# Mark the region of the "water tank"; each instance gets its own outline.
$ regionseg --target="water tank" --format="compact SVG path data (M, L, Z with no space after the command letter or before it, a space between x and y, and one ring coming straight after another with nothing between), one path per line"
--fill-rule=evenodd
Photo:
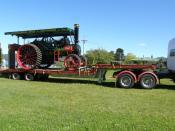
M169 70L174 71L175 71L175 38L169 41L168 50L168 55L167 66Z

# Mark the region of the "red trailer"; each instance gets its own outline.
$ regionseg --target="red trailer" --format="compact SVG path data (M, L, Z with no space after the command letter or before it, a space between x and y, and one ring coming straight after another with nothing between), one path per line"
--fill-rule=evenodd
M6 69L2 70L1 68L0 73L2 74L6 74L10 79L17 80L25 80L29 81L38 80L47 80L49 76L49 75L66 76L74 76L82 78L86 77L97 78L98 78L98 83L101 83L106 80L105 76L107 71L109 70L113 70L114 72L112 77L115 79L115 85L117 84L121 87L128 88L132 88L135 84L139 83L143 88L153 88L159 83L159 79L155 71L156 67L155 65L122 65L104 64L99 64L91 66L87 66L71 69L66 68L64 69L38 69L26 70L18 68L12 69Z
M111 76L115 79L115 83L121 87L128 88L132 88L135 84L139 84L141 87L150 89L155 87L159 82L159 78L170 78L175 81L175 74L173 70L174 68L173 63L175 59L169 59L170 67L165 73L161 72L156 72L156 65L131 65L115 64L113 63L109 64L105 64L87 65L87 61L85 57L81 55L81 49L79 45L79 25L75 23L74 29L66 28L57 28L41 30L20 31L16 32L8 32L4 34L8 35L17 36L18 40L17 44L13 44L9 45L9 53L8 51L9 59L9 69L0 69L0 74L5 75L12 79L17 80L24 79L28 81L39 80L46 80L50 75L65 76L70 75L74 75L78 77L85 77L98 78L98 83L102 83L105 79L105 75L108 70L113 70L113 76ZM49 67L57 62L64 62L64 68L58 69L51 68ZM174 57L174 52L173 54L174 49L170 49L170 58ZM23 38L24 40L23 46L19 44L19 38ZM25 44L25 39L36 39L29 43ZM63 37L60 39L55 39L58 37Z

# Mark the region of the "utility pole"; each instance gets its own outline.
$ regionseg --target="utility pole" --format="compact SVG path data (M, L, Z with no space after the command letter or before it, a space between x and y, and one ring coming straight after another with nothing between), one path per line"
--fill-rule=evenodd
M83 56L84 54L85 43L89 40L82 40L83 44Z

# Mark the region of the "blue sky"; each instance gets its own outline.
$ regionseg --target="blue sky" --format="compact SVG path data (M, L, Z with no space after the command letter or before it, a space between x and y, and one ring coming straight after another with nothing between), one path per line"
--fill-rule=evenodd
M8 44L16 42L16 38L9 36L4 36L4 32L11 31L34 29L50 28L59 27L72 27L76 23L80 23L80 40L87 39L88 41L85 47L86 50L98 48L103 48L107 50L114 50L119 47L124 49L126 53L131 52L139 56L149 56L153 55L154 57L161 56L167 56L167 51L168 41L175 37L175 1L173 0L1 0L0 7L0 41L2 44L4 54L7 53Z

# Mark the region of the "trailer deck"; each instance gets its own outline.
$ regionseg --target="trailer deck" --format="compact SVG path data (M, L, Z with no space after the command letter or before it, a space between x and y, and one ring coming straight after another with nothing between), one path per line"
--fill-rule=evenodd
M105 80L106 80L105 76L107 71L109 70L113 70L114 72L113 77L117 79L118 78L120 78L120 76L127 75L131 76L133 79L134 83L137 83L139 80L139 76L134 73L134 71L141 75L142 72L146 72L150 73L150 71L154 72L156 68L156 66L154 65L122 65L104 64L98 64L91 66L81 67L73 69L72 68L70 69L38 69L26 70L18 68L14 69L0 69L0 74L7 74L9 78L16 79L14 80L22 79L22 77L25 77L26 80L31 81L35 79L35 77L42 76L48 78L49 75L66 76L72 77L75 76L80 78L82 77L98 78L98 83L100 83L100 84ZM139 70L139 73L138 72ZM157 80L157 77L156 78ZM117 80L116 81L117 83Z
M140 70L138 69L145 70L155 70L156 68L156 66L154 65L120 65L104 64L95 64L97 65L82 67L75 69L70 69L72 70L66 69L39 69L25 70L20 68L12 69L0 69L0 72L1 74L6 73L24 73L41 74L56 75L63 74L61 75L67 74L82 75L94 75L98 72L97 71L101 69L102 70L130 70L135 69Z

